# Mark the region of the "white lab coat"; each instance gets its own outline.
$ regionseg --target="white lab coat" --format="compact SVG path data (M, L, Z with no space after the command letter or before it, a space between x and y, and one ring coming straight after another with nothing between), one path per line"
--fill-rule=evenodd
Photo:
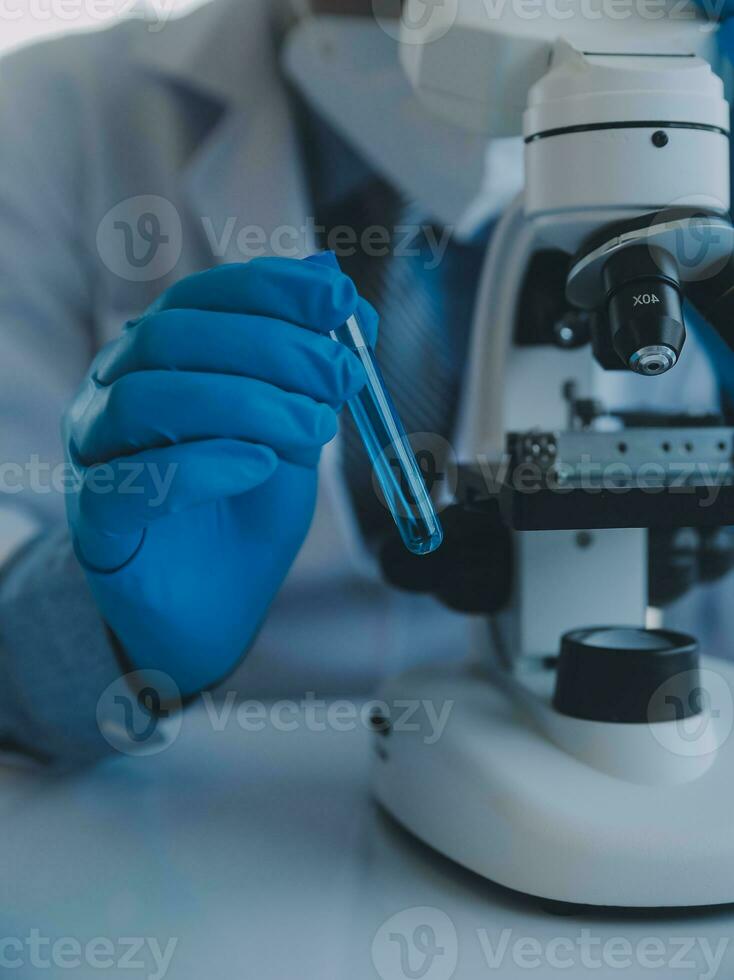
M304 230L297 241L288 236L289 253L305 255L315 247L308 231L311 214L301 154L281 67L276 5L266 0L220 0L158 30L135 20L99 34L72 36L14 54L0 64L0 404L3 459L58 464L62 458L58 422L97 349L118 334L126 319L140 314L157 295L178 278L220 262L244 260L236 235L247 225L271 231L281 226ZM463 653L467 646L465 621L429 598L402 595L382 584L378 568L361 546L341 477L338 440L324 454L316 513L311 533L242 671L241 684L250 694L367 690L384 676L420 659ZM180 237L180 258L155 281L133 281L138 274L110 251L119 203L153 195L171 203L181 224L161 229ZM38 529L64 520L62 493L3 493L0 532L5 555ZM134 222L135 205L121 216ZM218 247L231 229L228 247ZM148 199L142 210L158 210Z
M308 231L311 212L292 110L283 76L276 20L283 10L269 0L220 0L158 30L140 21L127 22L99 35L82 35L39 46L6 59L0 66L0 271L0 405L5 459L58 462L62 457L57 423L97 348L117 335L126 318L136 316L175 279L218 262L244 260L236 235L245 227L304 229L286 239L291 251L305 256L314 246ZM464 655L469 646L468 620L444 610L431 598L399 594L382 583L378 569L361 545L342 478L338 439L324 454L316 514L311 533L238 680L252 696L312 690L325 693L371 689L383 677L418 661ZM394 156L394 140L365 146L370 163L415 192L445 221L457 220L483 182L484 149L477 138L439 127L432 151L413 168ZM177 260L153 281L145 281L110 252L110 212L121 203L151 196L170 202L181 224L169 227ZM61 493L5 493L0 525L6 553L39 528L64 519ZM501 205L521 182L517 151L506 147L508 166L501 173L494 207ZM410 125L427 125L405 85L398 100ZM366 83L362 103L369 109L375 90ZM441 183L455 190L440 201ZM402 140L402 146L419 145L416 138Z

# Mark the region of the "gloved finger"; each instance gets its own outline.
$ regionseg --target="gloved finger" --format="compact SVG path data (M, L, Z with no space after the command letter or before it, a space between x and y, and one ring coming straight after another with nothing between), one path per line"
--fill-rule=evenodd
M155 313L163 310L181 308L227 313L241 313L268 317L288 321L313 330L327 333L343 324L358 306L358 296L352 281L336 269L299 260L280 258L261 258L242 264L225 265L190 276L174 284L155 302L148 312Z
M71 450L80 463L87 466L148 449L161 448L174 444L217 438L238 439L271 447L282 458L309 466L322 447L333 438L337 430L337 415L331 407L300 394L287 392L261 381L233 376L166 371L143 371L123 376L109 387L100 387L70 415Z
M85 473L79 496L80 515L83 523L99 531L112 531L117 535L129 534L140 530L159 518L216 500L239 495L254 489L268 480L278 466L278 456L269 447L233 440L209 440L201 442L179 445L144 452L91 467ZM80 540L82 553L86 553L84 547L84 541Z
M376 311L367 300L360 297L356 311L359 317L364 332L370 346L374 347L377 340L377 328L379 321L379 317ZM332 251L325 251L308 257L305 261L314 265L331 269L337 271L342 271L336 254Z
M191 310L169 310L146 317L100 353L93 369L94 376L102 385L109 385L125 375L140 371L169 370L238 375L270 383L287 391L297 392L336 407L357 393L366 382L364 371L357 357L346 347L324 336L280 320L234 314L205 314Z

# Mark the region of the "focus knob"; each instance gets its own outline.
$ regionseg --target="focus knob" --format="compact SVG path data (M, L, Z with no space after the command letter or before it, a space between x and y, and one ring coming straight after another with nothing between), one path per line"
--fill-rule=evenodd
M572 631L563 637L558 667L554 700L554 708L564 715L592 721L623 723L645 723L670 720L670 702L674 699L678 720L698 714L702 709L699 700L700 689L698 643L692 637L671 631L605 627ZM666 699L653 698L659 687L667 682ZM660 712L667 707L667 714Z

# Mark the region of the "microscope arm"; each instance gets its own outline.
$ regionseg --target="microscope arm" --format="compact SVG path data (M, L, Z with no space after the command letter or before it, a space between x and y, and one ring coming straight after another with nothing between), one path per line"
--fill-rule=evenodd
M711 325L730 348L734 351L734 255L732 255L724 267L715 276L692 283L685 290L686 297L706 321Z

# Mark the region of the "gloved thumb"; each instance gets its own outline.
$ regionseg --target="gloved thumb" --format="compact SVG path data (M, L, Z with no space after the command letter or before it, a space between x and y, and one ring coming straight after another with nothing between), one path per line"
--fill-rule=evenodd
M338 259L335 253L329 250L309 256L306 261L328 267L340 271L341 269Z

